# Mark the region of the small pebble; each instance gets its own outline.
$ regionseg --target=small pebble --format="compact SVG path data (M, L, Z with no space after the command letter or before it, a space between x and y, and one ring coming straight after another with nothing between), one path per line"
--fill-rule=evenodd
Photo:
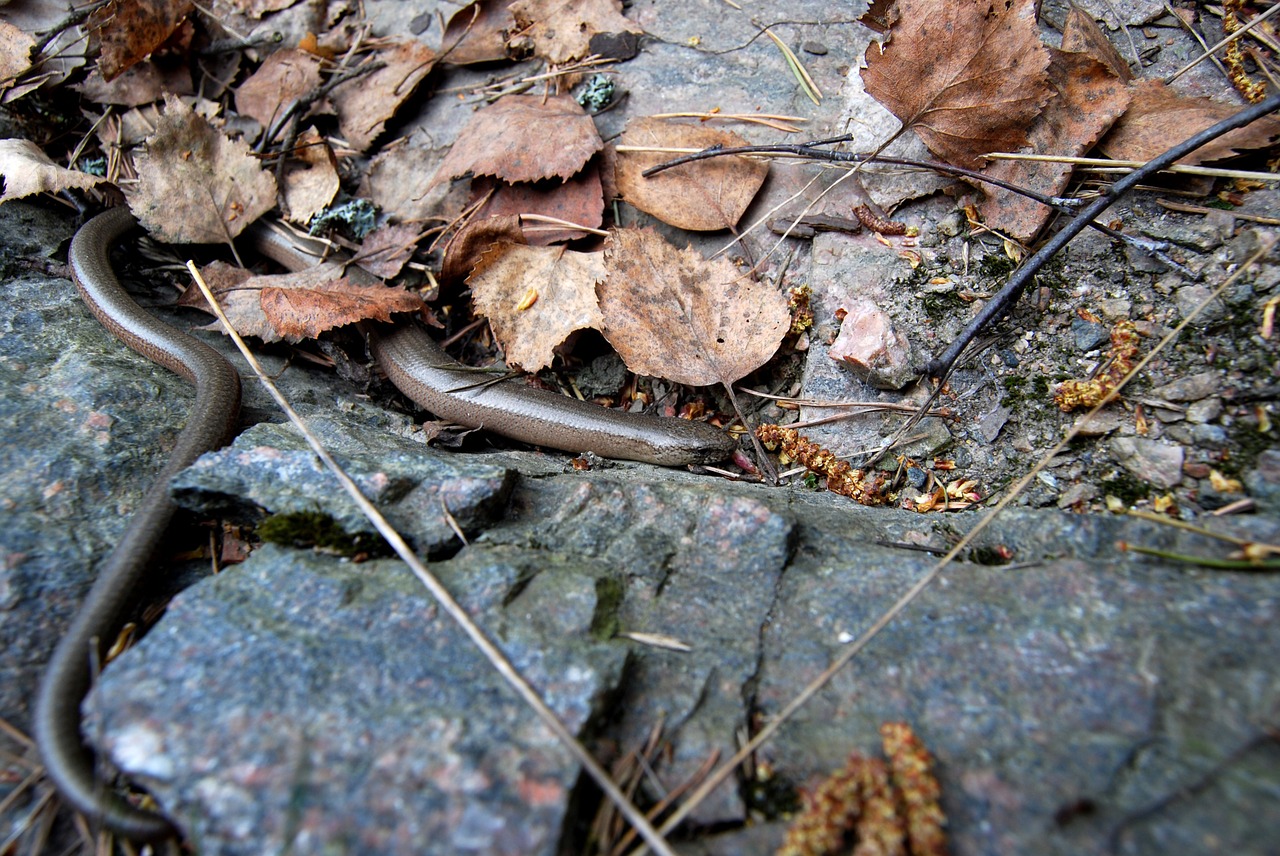
M802 49L807 53L818 56L823 56L827 55L828 51L827 47L820 42L812 41L807 41L802 44Z
M1201 424L1213 421L1221 415L1223 408L1221 399L1213 396L1190 404L1186 409L1186 420L1193 423Z
M1109 333L1103 325L1076 317L1072 320L1071 331L1076 347L1081 352L1088 352L1101 347L1109 341Z

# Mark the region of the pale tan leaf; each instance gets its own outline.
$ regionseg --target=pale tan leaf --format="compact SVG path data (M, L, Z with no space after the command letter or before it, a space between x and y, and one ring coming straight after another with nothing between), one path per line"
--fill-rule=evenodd
M239 234L245 227L275 205L276 182L270 172L265 171L243 141L229 139L177 98L169 95L155 134L148 139L147 149L136 156L139 180L128 202L141 223L154 237L169 243L221 243Z
M622 0L518 0L510 5L510 11L515 17L518 33L512 37L513 46L518 47L527 42L535 54L554 64L562 64L585 57L592 52L591 43L593 37L628 33L637 35L643 32L637 24L622 15Z
M1010 8L994 0L898 0L899 19L891 28L888 42L868 47L862 77L868 92L917 134L937 157L961 167L981 168L980 155L993 151L1015 151L1026 143L1026 129L1052 94L1047 82L1048 52L1039 39L1034 0L1011 0Z
M33 37L8 21L0 21L0 88L8 88L18 76L31 68L31 57L36 41Z
M42 192L59 193L69 189L87 189L107 180L100 177L58 166L34 144L26 140L16 139L0 139L0 176L3 180L3 192L0 196L0 203Z
M786 298L769 284L757 282L722 258L708 262L691 249L680 250L668 244L652 229L621 229L613 231L605 247L606 277L598 289L605 336L632 371L691 385L731 384L772 358L791 324Z
M479 111L461 131L452 148L436 172L433 184L469 173L495 176L510 183L533 182L555 177L567 178L577 173L603 145L593 121L571 97L566 95L550 97L516 95L505 97Z
M615 176L619 193L629 203L664 222L687 230L706 231L725 229L736 225L768 175L768 164L761 160L743 157L720 157L675 167L645 179L642 172L673 158L667 153L618 152ZM726 131L650 118L642 118L630 122L620 141L622 145L667 148L706 148L716 145L727 147L745 145L745 139Z
M600 328L601 318L596 299L596 285L604 276L604 259L600 253L577 253L558 247L533 247L520 244L501 243L494 246L481 257L468 280L477 309L488 318L511 366L537 371L552 364L555 349L577 330Z
M312 218L333 200L340 188L336 157L326 142L314 128L309 128L297 137L294 154L285 169L283 193L284 208L290 221L302 225L308 225Z

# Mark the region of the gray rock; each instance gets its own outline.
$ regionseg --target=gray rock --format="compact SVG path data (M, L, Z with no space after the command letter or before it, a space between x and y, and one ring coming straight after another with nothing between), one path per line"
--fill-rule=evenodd
M1168 489L1178 484L1182 478L1182 467L1185 451L1182 446L1139 437L1120 436L1110 439L1110 448L1113 455L1120 464L1133 475L1159 488Z
M1199 446L1212 449L1220 449L1225 447L1228 442L1228 433L1222 426L1205 424L1197 424L1192 427L1191 435L1195 443Z
M1193 423L1206 423L1215 420L1222 414L1223 408L1222 399L1215 397L1210 397L1194 402L1188 406L1186 412L1186 419Z
M271 852L450 853L555 853L579 766L546 725L536 720L400 562L379 561L356 565L308 553L264 547L245 563L207 580L174 599L165 622L107 670L96 694L86 704L90 727L119 766L150 789L181 824L198 852L220 856ZM479 620L572 732L583 728L618 682L627 647L597 639L591 634L599 605L596 569L579 563L532 564L528 553L490 548L433 567L433 571L475 619Z
M1280 514L1280 449L1269 449L1260 453L1253 468L1245 476L1245 485L1250 495L1257 502L1259 510L1271 514Z
M1012 529L989 533L983 543L1007 543L1021 562L1038 559L1034 533L1073 547L1074 558L1016 570L968 565L951 568L856 657L787 725L761 756L781 775L811 786L852 751L878 755L880 722L907 720L936 755L954 852L963 854L1203 852L1201 835L1211 834L1232 852L1267 853L1273 825L1269 810L1280 773L1264 727L1280 698L1273 667L1243 652L1277 644L1278 630L1265 624L1280 617L1274 582L1260 575L1200 574L1144 561L1116 561L1115 540L1213 555L1222 549L1210 541L1181 542L1164 527L1127 525L1115 518L1018 512ZM821 544L798 554L787 574L767 635L755 702L766 721L793 697L796 687L825 668L926 570L927 561L869 551L852 532L829 529ZM881 519L890 528L912 524L890 515ZM1093 808L1077 814L1070 807L1084 803Z
M994 441L1009 418L1011 411L1005 407L998 407L978 419L977 429L985 442L990 443Z
M456 546L457 538L449 518L466 533L479 531L502 514L516 474L510 468L471 461L464 467L458 462L466 460L391 433L370 431L368 424L337 412L308 418L308 425L339 463L401 533L424 555L437 555ZM341 493L336 480L320 463L293 425L264 424L245 430L230 447L204 456L172 483L175 496L186 506L206 514L245 514L255 506L272 513L307 512L321 507L316 498L324 496L323 510L349 533L376 531L353 502Z
M1200 401L1219 391L1222 383L1222 377L1219 372L1207 371L1184 377L1163 385L1153 390L1153 394L1158 398L1173 402Z
M1203 221L1171 216L1163 216L1144 222L1141 231L1149 237L1192 249L1202 253L1210 252L1223 244L1222 232L1214 225Z
M1071 331L1076 348L1080 353L1085 353L1101 347L1109 341L1109 332L1104 325L1075 317L1071 323Z
M1204 308L1199 310L1196 319L1205 323L1213 323L1222 321L1226 313L1226 307L1220 298L1211 298L1213 289L1207 286L1198 284L1193 284L1179 288L1175 293L1174 298L1180 318L1185 319L1191 315L1197 308L1204 304Z

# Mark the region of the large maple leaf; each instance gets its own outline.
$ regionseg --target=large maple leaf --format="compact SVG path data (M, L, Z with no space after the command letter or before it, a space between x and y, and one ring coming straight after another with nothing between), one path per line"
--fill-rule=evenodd
M994 151L1015 151L1026 143L1026 129L1051 96L1047 75L1050 55L1038 37L1033 0L897 0L899 17L892 27L889 42L868 47L862 76L867 91L917 134L938 158L961 167L980 168L982 154Z

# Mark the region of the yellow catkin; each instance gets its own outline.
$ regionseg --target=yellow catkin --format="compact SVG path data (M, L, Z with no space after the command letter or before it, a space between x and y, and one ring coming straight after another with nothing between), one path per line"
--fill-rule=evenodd
M948 852L945 829L946 819L940 805L940 787L932 770L933 762L929 753L907 723L886 723L880 727L884 751L889 760L893 784L900 797L905 818L909 849L912 856L942 856Z
M881 470L870 473L852 467L821 446L805 438L793 429L767 424L759 426L755 434L769 451L778 450L783 461L796 461L811 471L825 478L827 489L851 498L864 505L882 505L890 499L885 492L886 476Z
M1258 103L1265 97L1266 91L1265 85L1250 78L1244 66L1244 53L1241 47L1242 38L1236 38L1229 42L1225 49L1223 60L1231 82L1249 103ZM1232 35L1242 27L1238 18L1243 5L1243 0L1226 0L1223 4L1223 30L1226 35Z
M1132 368L1139 349L1139 337L1135 325L1129 321L1118 323L1111 333L1111 343L1108 355L1109 366L1093 380L1068 380L1063 382L1054 393L1055 402L1064 413L1079 408L1091 408L1101 403L1116 387Z

